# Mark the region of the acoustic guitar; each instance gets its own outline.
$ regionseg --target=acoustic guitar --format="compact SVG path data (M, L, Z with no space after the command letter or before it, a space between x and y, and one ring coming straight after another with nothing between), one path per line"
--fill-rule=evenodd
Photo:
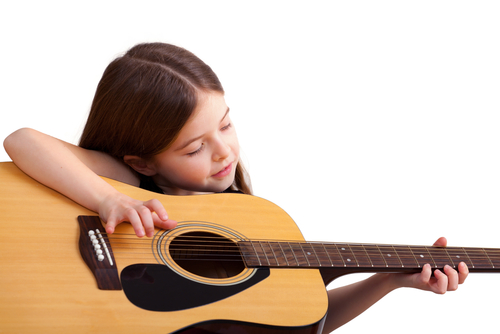
M172 230L157 230L153 238L137 238L129 224L120 224L112 235L107 235L98 216L58 193L31 179L10 162L0 163L0 333L317 333L321 331L328 307L325 284L342 275L358 272L419 272L424 264L429 263L436 269L448 264L455 268L461 260L466 262L472 272L500 272L500 249L352 244L306 242L292 219L279 207L261 198L239 194L221 194L194 196L170 196L156 194L112 180L105 179L118 190L134 198L145 200L157 197L180 224Z

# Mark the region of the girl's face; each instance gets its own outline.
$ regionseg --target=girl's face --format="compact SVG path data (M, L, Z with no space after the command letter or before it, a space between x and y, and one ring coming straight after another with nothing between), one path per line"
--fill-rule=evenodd
M229 109L226 104L223 94L215 92L200 93L198 104L191 117L180 132L178 137L168 149L154 157L152 163L156 172L152 179L166 194L179 195L185 195L210 192L221 192L230 187L234 180L236 168L239 160L239 145L234 127L229 116Z

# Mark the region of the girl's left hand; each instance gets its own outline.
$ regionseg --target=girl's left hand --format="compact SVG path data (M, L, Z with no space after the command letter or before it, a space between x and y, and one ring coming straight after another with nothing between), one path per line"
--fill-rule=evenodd
M396 275L395 279L399 282L395 283L401 287L410 287L433 292L439 294L443 294L448 291L456 291L460 283L461 284L465 282L469 272L467 265L463 262L458 265L458 272L447 264L444 268L444 272L438 269L434 270L434 276L432 273L431 265L429 264L424 265L422 272L416 274L402 275ZM434 246L441 247L446 247L447 243L446 238L442 237L437 240L434 244Z

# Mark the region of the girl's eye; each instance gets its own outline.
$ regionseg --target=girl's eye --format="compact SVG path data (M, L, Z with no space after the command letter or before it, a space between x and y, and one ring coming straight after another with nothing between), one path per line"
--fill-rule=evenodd
M206 146L202 143L200 147L196 150L187 154L189 156L194 156L201 152L204 148Z
M227 125L221 128L221 131L224 131L230 128L231 128L232 124L230 123L227 124Z

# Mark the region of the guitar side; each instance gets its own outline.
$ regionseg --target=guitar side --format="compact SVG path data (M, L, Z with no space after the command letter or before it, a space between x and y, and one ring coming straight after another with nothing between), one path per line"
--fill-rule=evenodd
M211 304L176 312L154 312L138 308L130 302L122 291L99 290L94 277L82 259L78 247L79 230L77 216L95 214L54 191L31 179L10 163L0 163L0 223L2 227L0 234L0 332L38 333L42 332L61 333L115 332L182 333L209 332L221 327L228 328L255 326L260 333L281 333L285 331L301 333L314 332L320 328L327 309L326 291L319 270L271 269L270 276L254 286L235 295ZM134 198L146 200L156 197L163 203L172 218L181 221L208 221L227 226L252 239L304 240L301 233L288 215L275 205L260 198L245 195L223 194L215 196L196 196L178 197L155 194L111 180L106 180L120 191ZM115 255L118 272L136 262L118 253ZM129 224L120 224L116 233L134 233Z

